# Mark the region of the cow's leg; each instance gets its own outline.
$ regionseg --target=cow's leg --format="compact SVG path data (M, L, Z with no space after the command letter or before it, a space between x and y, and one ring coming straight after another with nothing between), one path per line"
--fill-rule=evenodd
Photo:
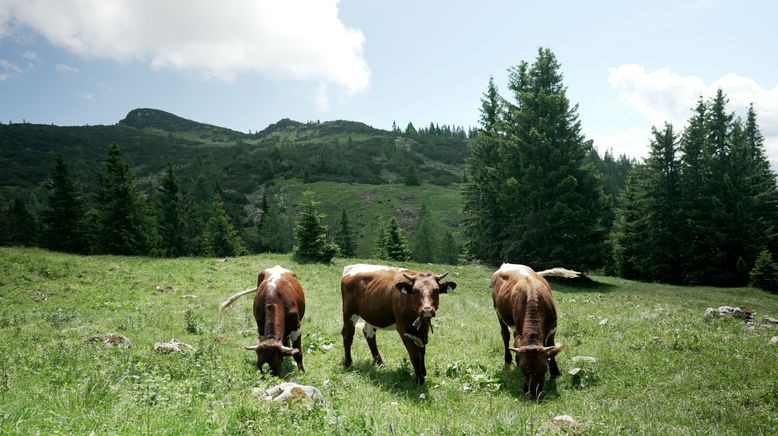
M352 364L351 347L353 340L355 329L354 323L352 319L352 315L344 312L343 319L343 327L342 331L344 350L345 359L344 360L344 365L349 368Z
M364 335L371 352L373 359L373 363L382 367L384 363L380 354L377 347L376 334L376 328L368 323L365 323L363 330Z
M426 374L427 375L425 362L426 348L418 348L420 355L421 372L423 377L426 378Z
M295 323L297 327L293 332L290 338L292 343L292 348L298 351L292 355L297 365L299 371L305 372L303 364L303 349L301 344L302 340L302 335L301 324L298 318Z
M412 364L414 368L415 377L416 383L420 385L425 383L424 366L423 358L424 356L419 349L424 347L418 347L413 339L401 333L402 340L408 352Z
M498 318L500 324L501 330L501 335L503 340L504 346L504 360L506 365L511 365L513 357L509 349L510 332L508 327L502 320Z
M559 368L556 362L555 357L550 357L549 360L549 364L548 364L551 377L555 378L561 375ZM548 336L545 342L544 346L548 347L549 346L555 346L555 333L552 334Z

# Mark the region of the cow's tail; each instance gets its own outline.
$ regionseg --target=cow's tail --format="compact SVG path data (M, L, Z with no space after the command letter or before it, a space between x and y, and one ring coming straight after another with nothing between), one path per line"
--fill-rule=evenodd
M557 267L558 268L554 268L538 272L539 276L547 276L560 277L564 278L571 279L577 278L581 276L580 272L575 271Z
M238 299L243 296L256 291L256 286L237 293L233 295L219 305L219 310L222 311Z

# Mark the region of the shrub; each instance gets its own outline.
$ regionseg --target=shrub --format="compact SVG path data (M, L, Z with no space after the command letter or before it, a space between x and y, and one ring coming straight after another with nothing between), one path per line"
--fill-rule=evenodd
M771 253L767 250L763 250L758 257L753 268L750 273L751 286L752 286L774 293L778 293L778 265L773 259Z

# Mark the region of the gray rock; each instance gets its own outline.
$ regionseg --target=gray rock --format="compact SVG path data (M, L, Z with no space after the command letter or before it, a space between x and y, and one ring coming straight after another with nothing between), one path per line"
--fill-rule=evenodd
M154 351L165 353L177 353L185 351L196 351L196 349L190 345L182 342L176 339L172 339L169 343L155 343L154 348L153 346Z
M770 324L778 324L778 319L776 319L769 317L765 317L765 323Z
M574 362L579 362L596 363L597 361L595 357L587 356L575 356L570 359Z
M121 348L130 348L132 345L130 339L125 336L114 334L116 333L110 333L106 335L90 336L85 339L86 342L91 343L100 344L111 347L117 346Z
M268 401L276 401L286 403L293 400L304 401L311 401L317 403L324 403L324 398L319 390L312 386L302 385L290 382L286 382L263 391L259 388L254 388L253 394L263 400Z
M775 336L771 338L770 341L771 344L777 344L778 342L778 336Z
M599 323L599 326L603 326L607 325L608 321L607 317L606 319L602 319Z
M552 419L552 423L554 423L558 425L570 425L574 426L577 425L577 421L575 421L575 419L568 415L560 415L558 416L557 416Z

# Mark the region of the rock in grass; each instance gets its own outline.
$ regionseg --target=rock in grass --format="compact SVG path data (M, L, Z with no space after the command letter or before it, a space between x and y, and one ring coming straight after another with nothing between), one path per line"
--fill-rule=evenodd
M599 322L599 326L604 326L608 324L608 319L606 318L604 319L603 319Z
M117 346L123 348L130 348L132 345L130 339L125 336L114 334L116 333L111 333L104 335L90 336L85 339L86 343L100 344L111 347Z
M778 336L775 336L771 338L770 341L771 344L774 344L778 343Z
M574 362L580 362L595 363L597 362L596 358L589 356L575 356L570 359Z
M322 403L324 398L319 390L312 386L302 385L290 382L286 382L263 391L259 388L253 389L253 394L266 401L276 401L286 403L290 401L309 401L317 403Z
M765 323L774 325L777 324L778 324L778 319L776 319L769 317L765 317Z
M169 343L155 343L153 349L158 352L165 353L177 353L185 351L196 351L195 348L190 345L176 339L172 339Z

